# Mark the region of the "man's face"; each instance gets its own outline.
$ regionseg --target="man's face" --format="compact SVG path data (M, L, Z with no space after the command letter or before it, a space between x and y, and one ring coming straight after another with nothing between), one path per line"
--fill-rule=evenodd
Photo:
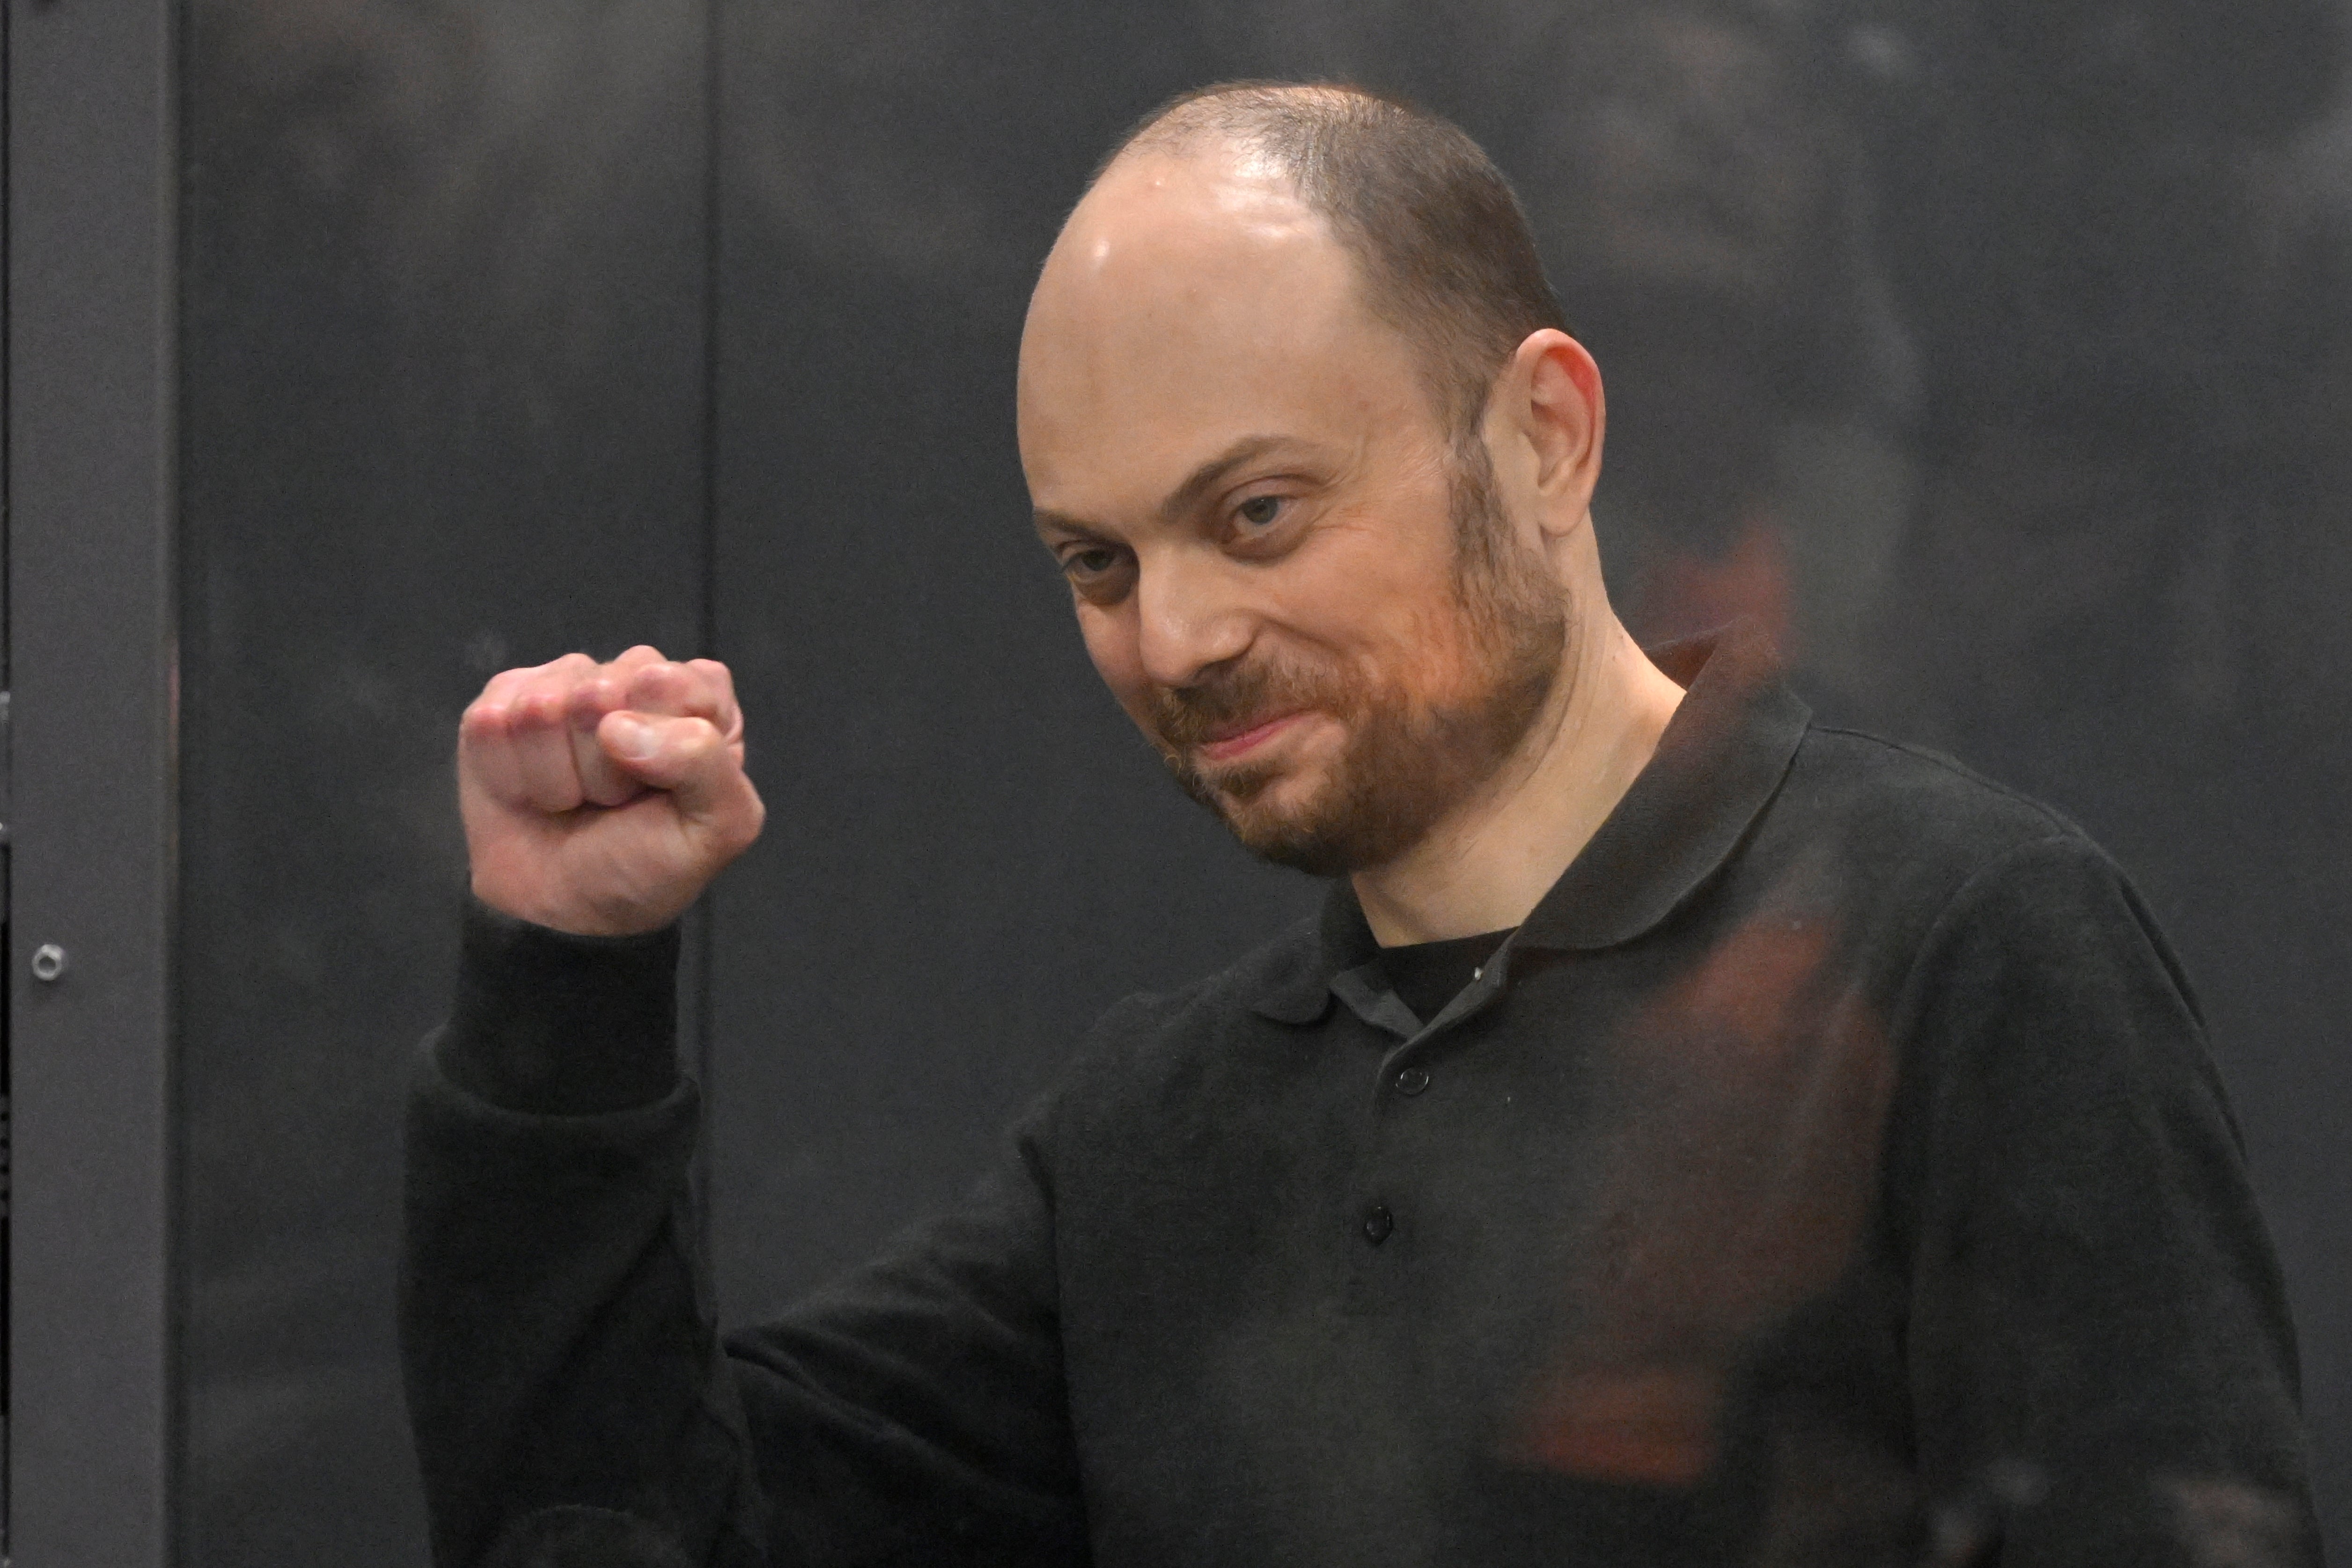
M1229 157L1141 159L1114 169L1074 214L1034 297L1021 359L1020 439L1041 536L1069 577L1088 652L1112 691L1185 785L1258 854L1328 875L1381 864L1407 848L1496 771L1541 709L1559 669L1567 621L1557 580L1502 513L1481 448L1465 460L1448 439L1408 343L1360 304L1352 260L1274 172Z

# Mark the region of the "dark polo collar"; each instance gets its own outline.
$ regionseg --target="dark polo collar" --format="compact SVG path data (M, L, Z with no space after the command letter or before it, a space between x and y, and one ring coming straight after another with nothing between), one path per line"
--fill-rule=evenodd
M1695 894L1732 853L1782 781L1809 721L1809 709L1786 685L1769 639L1745 623L1649 651L1652 660L1687 691L1652 758L1601 826L1524 922L1511 944L1517 950L1596 951L1629 941L1654 928ZM1333 977L1372 960L1378 948L1349 880L1335 881L1324 903L1317 944L1253 1000L1254 1010L1279 1021L1304 1024L1318 1019L1329 1005Z

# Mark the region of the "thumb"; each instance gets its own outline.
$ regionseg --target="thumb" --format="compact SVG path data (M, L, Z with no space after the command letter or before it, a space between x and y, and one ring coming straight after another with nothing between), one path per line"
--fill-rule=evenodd
M605 715L595 733L600 747L619 769L646 786L671 793L680 816L690 824L718 827L727 837L740 830L745 842L757 832L763 810L730 741L708 719L688 716L656 716L621 709Z

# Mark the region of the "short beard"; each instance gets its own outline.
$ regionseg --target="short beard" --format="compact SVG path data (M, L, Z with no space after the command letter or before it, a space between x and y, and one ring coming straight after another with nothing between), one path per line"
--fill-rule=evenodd
M1518 546L1498 500L1487 453L1475 438L1456 453L1450 501L1455 552L1452 609L1472 689L1458 702L1428 706L1394 675L1377 681L1353 680L1341 669L1265 663L1227 670L1195 686L1150 693L1149 733L1181 787L1222 819L1245 847L1263 859L1319 876L1343 875L1388 863L1421 841L1440 821L1494 775L1518 747L1552 694L1571 626L1559 586L1540 558ZM1246 765L1210 776L1196 759L1198 747L1236 723L1297 710L1318 710L1345 724L1349 738L1325 789L1287 813L1262 802L1280 770Z

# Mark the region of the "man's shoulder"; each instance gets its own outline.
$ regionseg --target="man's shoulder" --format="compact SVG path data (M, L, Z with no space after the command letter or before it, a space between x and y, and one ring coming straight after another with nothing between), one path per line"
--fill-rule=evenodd
M1758 847L1760 876L1748 883L1748 896L1810 902L1834 924L1845 952L1898 1035L1938 1030L1970 1054L1982 1050L2030 1074L2071 1051L2091 1050L2105 1020L2131 1017L2143 1040L2168 1031L2193 1047L2196 1007L2189 979L2143 899L2119 863L2061 811L1933 751L1850 730L1809 729ZM1944 1070L1945 1055L1929 1051L1923 1083Z
M1853 729L1819 725L1808 727L1781 791L1781 804L1813 831L1829 831L1865 852L1874 850L1884 866L1916 862L1952 871L1979 869L2030 846L2062 843L2095 855L2098 852L2080 827L2048 803L1986 778L1944 753Z
M1930 927L1957 908L2038 884L2049 866L2061 865L2085 889L2128 890L2123 870L2076 824L2051 805L1982 776L1947 755L1855 730L1814 725L1809 728L1752 850L1752 862L1769 878L1791 874L1814 886L1824 874L1845 915L1874 930L1883 944L1900 947L1925 938Z

